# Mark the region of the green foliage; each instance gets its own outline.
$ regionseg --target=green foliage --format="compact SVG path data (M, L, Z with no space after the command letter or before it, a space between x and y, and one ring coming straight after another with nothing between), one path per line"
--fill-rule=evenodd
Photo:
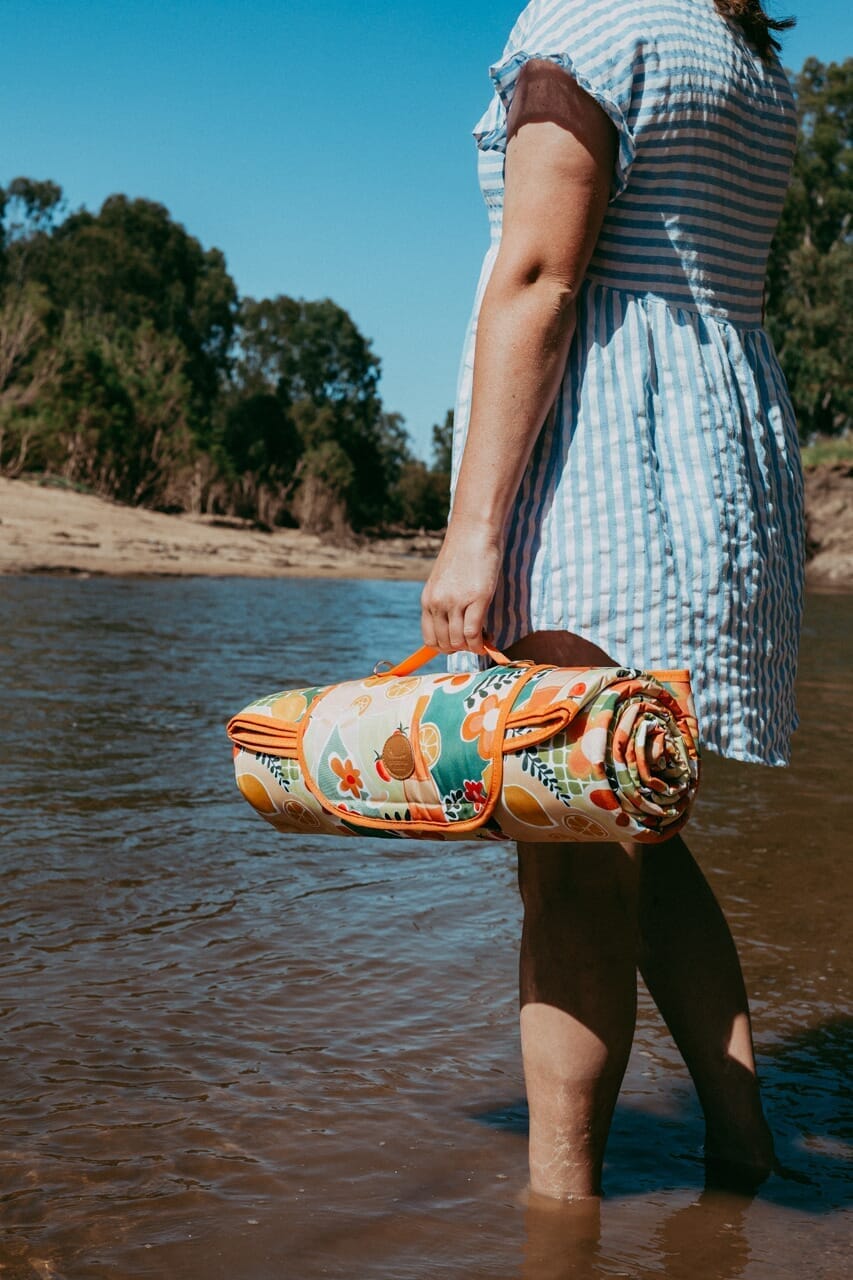
M44 469L54 467L69 481L81 483L95 491L134 504L156 505L170 501L170 490L178 488L193 457L192 439L187 420L188 388L183 370L184 352L176 337L160 335L148 321L131 330L81 321L79 317L69 315L57 340L58 367L39 404L36 462Z
M283 296L240 300L218 249L205 250L159 203L114 194L95 213L82 209L68 213L58 184L19 176L0 191L0 469L12 475L31 468L124 501L237 513L268 524L297 520L317 533L340 533L397 520L432 526L445 520L448 463L431 470L412 458L402 416L384 410L378 390L381 363L347 312L329 299L310 301Z
M397 424L397 446L394 458L394 481L389 512L397 522L410 529L438 530L444 528L447 522L450 494L450 476L453 418L453 411L448 409L443 423L432 427L433 463L430 468L422 460L412 457L408 449L401 423Z
M811 443L803 447L801 451L801 457L804 468L823 464L844 463L853 465L853 435L849 434L839 437L817 438Z
M59 362L58 354L49 343L45 319L50 307L43 290L37 285L27 283L23 285L7 285L0 303L0 469L13 477L32 464L37 457L41 428L37 413L39 403L55 377Z
M791 184L770 256L767 284L767 326L777 348L797 412L802 440L816 433L828 435L845 431L853 421L851 308L850 301L853 278L853 244L851 222L853 204L853 58L827 66L810 57L795 82L800 131Z
M236 318L237 294L219 249L205 250L159 203L117 195L108 197L97 214L81 209L52 225L62 194L56 185L17 178L9 185L12 209L23 208L23 216L7 223L7 272L9 279L37 282L51 302L50 328L55 337L69 313L84 322L105 322L132 332L145 323L157 333L178 340L182 350L182 370L189 392L188 414L198 439L204 441L222 377L227 374Z
M228 409L222 439L222 447L237 473L254 472L263 479L288 483L288 477L293 475L302 451L302 442L293 422L276 396L263 391L234 398Z
M20 176L12 180L6 189L0 188L0 288L8 282L21 289L27 278L27 262L31 246L39 235L43 237L52 231L58 214L63 208L61 187L50 181L39 181ZM15 247L10 254L10 245Z
M449 475L428 468L423 461L414 459L403 465L396 489L401 521L408 528L435 530L443 529L447 522L449 502Z
M347 527L347 510L345 496L354 484L355 470L351 459L340 443L332 439L325 439L309 448L304 455L295 507L300 526L309 532L320 534L331 532L340 535Z
M272 414L271 401L277 406L286 456L279 471L267 470L267 478L278 483L282 492L293 493L300 520L317 532L341 525L341 510L356 529L381 522L388 516L389 495L408 451L401 416L383 412L377 388L381 364L347 312L328 299L314 302L281 296L271 299L244 299L241 305L239 343L229 395L251 406L240 415L240 441L252 440L261 453L251 455L256 465L267 466L270 443L259 408L265 404L268 422ZM239 473L249 455L235 448L234 432L226 429L221 442L229 464Z

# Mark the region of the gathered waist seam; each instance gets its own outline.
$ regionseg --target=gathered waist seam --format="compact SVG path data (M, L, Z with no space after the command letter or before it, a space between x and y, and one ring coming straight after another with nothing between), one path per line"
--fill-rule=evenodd
M584 281L584 287L591 286L636 299L641 305L663 307L672 311L681 311L708 319L740 331L755 330L763 330L764 326L761 317L751 320L739 320L712 307L704 307L697 303L667 298L651 289L627 286L615 286L596 277L593 272L587 272Z

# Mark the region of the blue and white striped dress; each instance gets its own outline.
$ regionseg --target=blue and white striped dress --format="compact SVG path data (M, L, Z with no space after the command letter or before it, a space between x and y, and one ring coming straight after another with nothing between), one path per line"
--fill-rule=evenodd
M617 128L619 144L611 201L579 299L577 327L560 390L539 434L510 518L503 576L487 622L496 644L503 648L534 630L569 630L588 638L619 662L642 668L690 667L703 746L728 757L774 765L790 763L790 735L799 723L794 690L801 623L805 548L802 473L794 413L774 351L761 323L766 258L787 185L796 132L791 90L777 61L766 67L736 27L719 16L712 0L531 0L513 28L501 60L488 69L497 91L475 130L479 179L492 227L460 365L455 412L454 485L469 420L478 312L500 242L507 111L522 64L543 57L562 65L601 105ZM457 654L450 666L464 669L476 660Z

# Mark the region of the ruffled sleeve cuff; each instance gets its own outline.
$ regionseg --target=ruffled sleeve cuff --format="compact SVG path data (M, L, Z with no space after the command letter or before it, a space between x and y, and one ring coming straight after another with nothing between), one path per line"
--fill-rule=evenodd
M582 89L600 105L616 128L618 140L618 152L611 186L610 201L616 199L626 187L636 151L634 136L623 111L613 92L603 85L595 83L578 68L570 55L563 52L547 52L518 50L507 55L488 69L496 91L489 108L472 131L479 150L506 152L507 134L506 127L507 115L522 66L530 60L549 60L563 67Z

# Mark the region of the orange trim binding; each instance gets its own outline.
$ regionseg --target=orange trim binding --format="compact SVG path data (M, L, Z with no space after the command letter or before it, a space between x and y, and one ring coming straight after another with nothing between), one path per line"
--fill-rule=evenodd
M326 813L353 826L370 830L375 829L426 833L438 830L460 832L476 830L487 822L496 807L503 781L503 745L508 719L519 692L531 677L545 668L540 666L506 663L512 666L520 666L519 677L511 690L507 691L495 731L495 746L491 762L492 768L489 792L482 810L471 818L455 822L422 820L416 821L396 820L364 816L334 804L320 789L308 768L304 748L304 737L312 716L307 715L298 723L297 757L304 784ZM335 686L329 686L312 703L312 712L319 703Z

